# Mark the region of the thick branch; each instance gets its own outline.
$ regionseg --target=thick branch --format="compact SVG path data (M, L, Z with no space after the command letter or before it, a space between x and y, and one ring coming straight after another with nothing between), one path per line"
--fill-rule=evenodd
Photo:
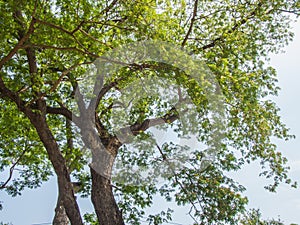
M125 142L128 141L128 137L131 135L137 136L135 135L137 135L141 132L145 131L151 127L168 123L170 124L172 123L179 118L178 112L177 112L175 107L174 107L167 113L164 116L156 118L151 119L147 119L142 122L138 122L130 126L123 128L120 129L118 133L122 136L123 140L121 141Z
M91 110L95 110L98 106L101 100L104 96L107 93L113 88L117 86L118 84L122 79L123 78L120 78L110 83L103 86L98 94L97 95L98 88L100 89L101 84L98 84L96 81L94 88L94 94L96 94L96 97L92 99L91 100L89 105L89 109Z
M78 117L72 114L72 112L68 109L64 107L61 107L59 108L47 106L46 109L46 113L60 115L62 115L68 119L73 121L76 125L77 123L77 121Z
M170 112L163 116L158 118L148 119L145 120L141 123L137 123L131 126L130 125L130 129L134 135L136 135L140 133L142 131L144 131L150 128L155 126L160 125L167 123L171 124L172 123L176 120L180 118L179 117L176 112L175 108L174 108L170 110Z
M7 98L13 102L15 102L17 106L20 110L20 111L24 112L29 110L29 109L25 107L26 102L21 99L18 94L14 92L7 88L1 77L0 78L0 97L3 98Z

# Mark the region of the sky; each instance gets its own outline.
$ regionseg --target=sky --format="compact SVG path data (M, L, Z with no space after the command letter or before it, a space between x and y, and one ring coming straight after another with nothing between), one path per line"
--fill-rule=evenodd
M296 135L296 139L291 140L287 142L281 141L276 141L279 150L288 158L290 167L290 177L300 182L300 122L299 118L300 112L300 61L298 56L300 48L300 20L292 26L295 33L294 40L285 48L285 52L277 55L271 55L271 59L270 64L277 70L279 82L278 84L281 88L279 96L274 99L281 110L280 114L283 120L290 129L291 134ZM278 218L279 214L281 219L285 224L296 223L300 223L300 188L293 189L286 185L281 185L278 189L277 193L269 193L263 188L267 181L258 177L258 164L253 164L245 167L235 175L236 179L248 189L244 194L249 197L249 208L260 208L264 218ZM0 193L0 200L3 201L3 209L0 213L0 221L6 222L10 222L14 225L42 225L51 224L54 213L57 192L56 187L56 179L52 177L49 181L43 184L41 188L33 190L25 190L21 196L13 198L2 191ZM185 225L189 225L188 216L182 211L177 211L173 222ZM89 200L80 200L81 211L87 211L90 207Z
M294 24L294 29L293 30L295 34L294 41L287 46L284 53L277 55L271 55L271 60L270 64L277 70L280 89L279 96L274 99L281 110L280 114L284 123L290 128L290 133L296 135L296 138L287 142L283 141L276 141L279 150L288 158L291 169L290 172L290 177L300 181L300 122L299 118L300 112L300 62L299 58L300 42L300 21ZM276 217L281 214L280 218L287 224L294 223L300 223L300 188L296 189L292 189L285 185L281 185L276 194L266 192L263 188L265 181L264 179L257 178L257 172L252 173L258 168L254 166L250 166L241 172L242 176L239 176L239 180L248 188L246 195L250 198L250 207L260 208L265 218L266 217Z

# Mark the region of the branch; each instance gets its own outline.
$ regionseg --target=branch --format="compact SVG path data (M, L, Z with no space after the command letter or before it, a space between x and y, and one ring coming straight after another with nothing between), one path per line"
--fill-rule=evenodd
M166 162L170 168L173 175L174 181L179 185L181 189L186 195L186 196L190 196L189 192L187 190L184 185L179 181L177 173L176 173L174 168L168 158L166 154L164 153L163 152L159 145L156 142L156 146L160 153L164 162ZM196 211L198 211L196 206L194 202L188 197L188 200L192 206ZM194 217L191 216L192 219L197 223L197 222Z
M197 16L198 0L195 0L194 6L193 13L191 20L191 23L188 30L186 35L181 45L182 47L182 49L185 45L192 30L195 20L196 16Z
M0 69L2 69L3 65L10 59L11 59L16 52L20 49L25 42L26 41L27 41L30 36L34 31L35 30L34 26L36 22L36 19L34 17L36 11L37 5L37 1L35 1L34 9L31 16L32 18L31 22L30 23L27 33L23 35L23 36L18 42L15 46L8 54L8 55L1 59L0 64ZM1 80L1 76L0 78Z
M134 135L138 135L141 131L145 131L151 127L164 124L166 123L170 124L172 123L179 118L178 114L175 108L172 108L168 113L161 117L151 119L147 119L142 122L143 123L136 123L130 126L130 129Z
M79 29L79 31L87 37L93 40L94 41L95 41L106 46L111 49L114 48L110 45L109 45L106 43L102 41L101 41L93 36L89 34L85 31L83 29Z
M230 34L237 30L240 26L244 25L250 19L254 16L256 15L258 9L262 6L262 2L260 1L255 9L247 16L234 24L234 26L226 33L229 34ZM215 39L210 43L202 47L201 46L201 50L205 50L214 47L218 41L222 41L224 37L223 34ZM265 13L268 14L269 14L271 10L267 12Z
M29 28L27 32L18 42L15 46L5 57L1 59L0 64L0 69L2 69L3 65L9 60L10 60L17 51L22 48L22 45L27 41L30 36L34 31L34 26L36 22L35 18L33 17L30 24ZM1 80L1 76L0 78Z
M117 86L120 81L122 81L128 77L121 77L117 79L116 79L110 83L103 86L102 89L101 87L103 80L103 76L99 75L97 79L101 81L100 83L98 82L95 83L93 90L93 94L97 96L91 100L89 105L89 109L92 110L96 109L98 107L99 103L105 94L113 88ZM141 70L139 69L152 68L159 68L159 67L149 64L140 64L142 65L134 64L129 64L118 61L113 60L105 57L99 57L104 60L110 62L124 66L128 66L134 69ZM98 92L98 88L99 90L101 88L99 94Z
M48 45L42 44L34 44L34 43L32 44L23 46L21 47L25 49L28 48L33 47L45 49L52 49L62 51L76 51L80 53L85 55L86 54L96 58L99 58L99 55L96 54L91 52L74 47L61 47Z
M50 93L56 90L58 86L66 75L68 74L73 70L80 66L85 65L91 64L94 62L85 62L83 63L79 63L75 64L66 70L62 72L62 73L59 78L55 81L52 87L50 88L49 93ZM45 92L42 97L43 97L47 94Z
M110 3L112 4L110 4L97 15L95 15L95 16L91 18L93 20L99 18L101 15L106 14L117 4L118 0L114 0Z
M29 149L25 147L25 148L15 163L13 163L13 164L10 168L9 172L9 176L7 180L0 186L0 189L4 189L11 179L14 171L14 169L20 161L22 157L23 157L25 153L25 152Z
M53 28L61 31L67 34L72 35L72 32L69 31L62 27L51 23L46 21L41 20L37 18L36 17L36 22L40 24L42 24Z
M121 65L125 66L129 66L132 65L124 62L123 62L111 59L110 58L98 55L89 51L84 50L74 47L61 47L48 45L40 44L36 44L32 43L34 44L26 45L25 45L21 47L25 49L27 48L34 47L44 49L52 49L60 51L76 51L80 53L86 55L84 54L89 55L95 58L99 58L105 61Z
M110 2L112 3L108 5L105 9L100 12L100 15L108 13L116 4L118 1L119 0L113 0L113 2Z
M293 10L279 9L279 11L287 13L295 14L296 16L300 16L300 11L298 10Z
M131 30L135 30L133 29L118 27L117 25L107 24L106 22L94 21L93 20L87 21L81 21L74 30L70 31L58 25L45 21L41 20L36 18L36 22L40 24L45 25L50 27L61 31L71 36L79 46L85 50L85 52L88 52L88 49L84 47L80 41L78 40L74 34L78 31L79 31L89 38L102 44L104 44L109 47L111 48L111 46L109 46L101 41L90 35L82 29L80 28L85 24L90 23L106 25L113 26L117 27L121 29ZM111 5L107 7L105 11L109 11L110 9L117 1L115 0L115 1L111 3ZM123 21L123 19L122 19L118 21ZM101 11L100 16L102 13Z
M52 107L48 106L46 108L46 113L58 115L62 115L66 117L67 119L73 121L76 125L77 123L77 121L78 117L74 115L73 115L71 111L65 107L61 106L60 108L56 107Z
M125 30L130 31L136 31L136 28L127 27L123 27L116 24L107 23L111 21L119 22L123 22L123 19L119 19L121 20L117 20L103 21L96 21L92 20L86 21L86 23L99 24L103 26L104 25L112 27L116 27L116 28Z
M48 106L46 108L46 113L57 115L61 115L65 117L67 119L73 122L78 126L79 126L81 122L78 116L74 115L71 111L62 104L60 104L60 108L56 107L52 107Z
M116 87L121 80L123 80L123 78L119 78L112 82L103 86L100 91L98 95L95 98L91 99L89 106L89 109L93 110L97 108L101 100L107 92L109 92L112 88ZM95 94L97 87L97 86L95 83L94 92ZM93 109L91 108L92 106L93 108Z
M25 107L26 103L26 102L21 99L18 94L14 92L7 88L3 81L1 77L0 78L0 97L3 98L7 97L7 98L16 103L17 107L23 112L28 112L28 109Z
M122 134L125 138L124 139L126 143L126 141L128 136L132 134L135 136L139 134L141 132L145 131L151 127L168 123L169 124L173 123L175 120L179 119L179 117L178 112L177 112L175 107L173 107L170 111L163 116L161 117L151 119L147 119L140 123L136 122L136 123L130 126L125 127L120 129L118 133Z
M40 24L45 25L50 27L61 31L71 36L80 47L84 49L85 52L88 52L88 48L87 50L82 44L76 37L74 34L76 32L80 29L85 22L86 21L81 21L73 31L70 31L62 27L52 23L38 19L36 19L36 22Z
M49 92L45 92L39 95L38 98L32 99L28 104L30 105L37 101L42 99L47 95L48 95L57 89L57 88L65 76L71 72L73 70L78 67L82 65L92 64L92 62L85 62L83 63L79 63L75 64L68 69L67 69L64 71L62 73L59 78L55 81L53 85L48 91Z

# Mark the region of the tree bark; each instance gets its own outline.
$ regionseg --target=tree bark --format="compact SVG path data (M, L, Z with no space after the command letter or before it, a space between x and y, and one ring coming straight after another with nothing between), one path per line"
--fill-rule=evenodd
M34 112L30 106L26 106L17 93L13 92L6 88L4 83L0 78L0 90L15 102L20 110L28 117L35 128L41 141L46 149L49 158L53 166L58 179L59 194L63 205L70 220L72 225L83 225L83 224L78 205L75 198L66 161L61 153L58 145L46 121L46 112L47 110L46 103L39 90L34 90L34 98L38 98L33 102L36 102L38 112ZM33 86L39 82L35 81L36 76L41 76L38 73L38 65L36 61L36 56L35 49L30 44L30 40L29 36L33 33L34 29L35 19L32 20L28 31L26 34L26 24L21 10L16 10L13 14L15 22L19 24L18 35L19 42L14 49L17 49L19 45L27 41L29 46L25 49L30 73ZM12 57L16 51L12 51L8 56Z
M69 220L64 207L63 202L60 196L59 194L56 207L55 212L55 214L52 225L69 225Z
M72 225L83 225L82 219L80 213L79 207L76 201L68 169L64 158L60 151L59 147L46 121L45 114L44 116L42 111L41 114L29 112L25 112L36 129L38 134L46 149L50 160L52 164L57 175L59 192L62 201L68 217Z
M91 173L92 183L91 199L100 225L125 225L120 211L114 197L112 189L111 180L111 174L115 159L117 155L118 149L121 145L121 144L116 137L110 136L106 138L98 134L94 128L93 130L93 124L86 122L81 128L81 132L82 138L86 146L91 150L92 154L92 163L89 165Z
M122 215L116 203L112 190L111 181L105 177L96 172L93 168L91 168L92 182L92 190L91 197L95 210L100 225L125 225L124 221L123 220Z

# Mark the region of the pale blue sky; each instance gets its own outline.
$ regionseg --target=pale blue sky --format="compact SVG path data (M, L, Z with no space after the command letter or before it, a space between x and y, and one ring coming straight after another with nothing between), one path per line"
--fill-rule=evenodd
M281 109L281 115L283 120L291 129L291 133L296 135L296 139L286 142L281 141L277 142L280 149L289 160L289 164L291 168L290 176L300 182L300 122L299 118L300 112L300 76L300 61L298 56L300 48L300 20L294 26L295 37L293 42L289 46L285 48L285 53L277 55L271 56L271 65L277 69L281 90L279 96L275 99L278 105ZM258 177L259 172L255 164L246 167L237 174L236 178L249 189L245 193L250 199L249 207L260 208L265 218L277 218L277 214L286 224L295 223L300 223L300 189L292 189L285 185L281 185L276 194L269 193L262 187L266 184L266 180ZM0 213L0 221L6 222L10 222L14 225L50 224L52 220L54 209L56 202L56 180L53 178L38 190L25 190L22 196L12 198L2 191L0 193L0 200L3 201L4 208ZM178 214L173 221L187 225L188 217L183 213ZM83 212L89 208L89 200L80 201Z

